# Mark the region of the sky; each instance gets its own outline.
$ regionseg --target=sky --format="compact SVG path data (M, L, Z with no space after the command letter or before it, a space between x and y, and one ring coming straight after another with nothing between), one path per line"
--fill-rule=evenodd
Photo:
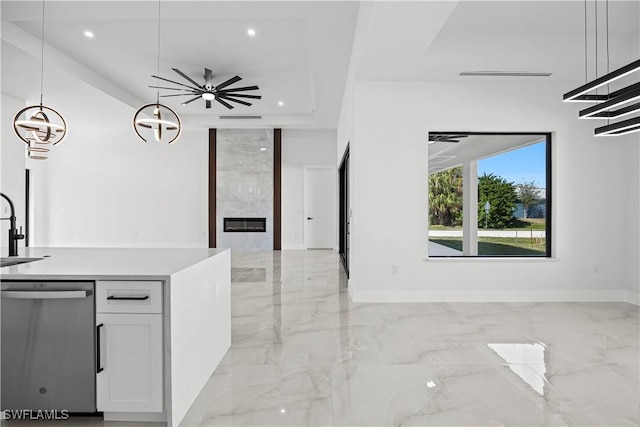
M492 173L516 184L526 181L535 181L536 186L544 189L546 180L545 165L546 167L545 154L545 143L541 142L526 147L514 150L495 156L478 161L478 176Z

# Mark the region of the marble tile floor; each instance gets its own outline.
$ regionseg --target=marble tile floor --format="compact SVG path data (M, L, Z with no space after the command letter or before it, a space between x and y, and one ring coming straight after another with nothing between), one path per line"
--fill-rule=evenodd
M372 304L352 303L346 288L346 280L335 251L234 252L232 255L232 347L186 417L183 426L625 426L640 425L639 339L640 329L640 307L622 303L424 303Z
M349 298L344 274L335 251L287 251L279 252L232 252L232 347L186 416L182 427L213 426L640 426L639 336L640 332L640 307L622 303L422 303L376 304L353 303ZM55 425L103 427L150 426L142 423L107 423L95 419ZM20 423L1 423L5 425L27 425Z

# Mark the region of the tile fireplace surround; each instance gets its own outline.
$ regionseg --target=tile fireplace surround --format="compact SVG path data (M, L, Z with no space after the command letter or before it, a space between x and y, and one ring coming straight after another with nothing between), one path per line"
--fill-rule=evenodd
M274 188L273 178L274 158L274 144L273 129L217 129L217 146L216 213L217 247L247 250L271 250L273 246L273 210ZM266 232L224 232L224 218L266 218Z

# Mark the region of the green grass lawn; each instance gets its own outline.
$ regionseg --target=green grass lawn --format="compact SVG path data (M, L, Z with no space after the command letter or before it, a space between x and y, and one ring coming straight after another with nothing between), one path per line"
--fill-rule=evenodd
M478 237L478 254L485 256L546 256L545 239L536 239L532 242L530 238L518 238ZM457 250L462 251L462 239L453 237L439 237L428 239L435 243Z
M504 228L503 230L546 230L546 224L544 218L531 218L526 220L520 219L515 220L512 226ZM429 225L429 229L434 230L461 230L463 226L449 226L433 225ZM483 227L479 227L479 229L484 229Z

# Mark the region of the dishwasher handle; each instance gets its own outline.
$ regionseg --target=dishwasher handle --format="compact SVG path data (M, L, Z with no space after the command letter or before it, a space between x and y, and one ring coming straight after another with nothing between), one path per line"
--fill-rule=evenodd
M91 293L86 290L77 290L55 291L23 291L7 290L5 291L1 291L1 297L9 299L79 299L88 297Z

